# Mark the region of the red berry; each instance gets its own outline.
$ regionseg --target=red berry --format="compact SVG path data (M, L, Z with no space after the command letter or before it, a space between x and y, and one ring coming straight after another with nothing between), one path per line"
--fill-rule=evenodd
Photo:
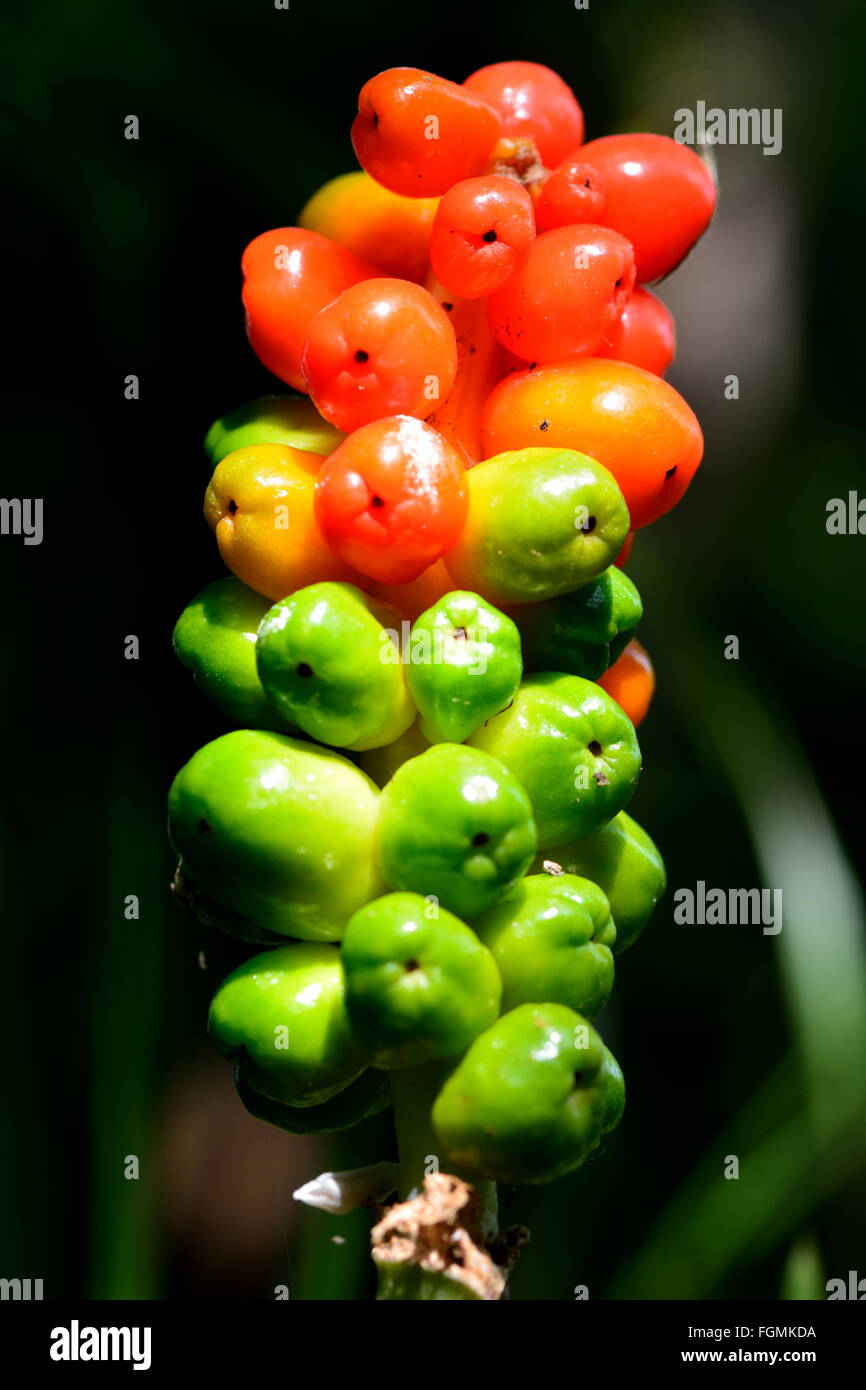
M673 360L676 346L674 321L667 307L647 289L637 286L619 320L608 333L602 346L597 352L597 356L626 362L662 376Z
M594 141L581 148L580 157L594 165L605 185L606 205L603 221L626 236L634 247L638 282L652 281L674 269L706 229L715 210L716 190L712 174L694 151L666 136L643 133L608 136Z
M483 297L504 284L514 270L521 252L534 236L535 222L531 196L515 179L490 175L463 181L453 186L443 197L435 215L430 246L431 267L441 284L455 296L470 299Z
M597 224L604 222L605 196L603 182L595 169L583 159L581 150L577 155L569 157L552 172L542 187L535 206L536 224L539 232L565 225L588 222Z
M381 273L376 267L331 240L314 232L296 228L281 228L261 234L248 244L242 256L243 287L242 297L246 312L247 333L253 350L267 368L296 390L305 391L300 362L305 336L314 316L350 286Z
M562 361L595 352L612 329L631 295L635 276L633 253L626 239L610 229L587 223L550 230L535 238L527 248L510 280L488 300L489 323L498 342L522 359L533 363Z
M560 76L549 68L535 63L512 61L482 67L465 80L464 87L488 100L501 115L503 135L532 137L543 163L553 169L584 141L584 120L582 111L572 91Z
M457 348L454 330L446 313L425 288L401 279L379 278L365 281L349 289L314 318L308 332L302 359L303 378L317 408L330 423L347 433L384 416L399 414L426 417L448 397L457 372Z
M619 569L625 569L633 547L635 535L635 531L630 531L614 563Z
M365 84L359 96L359 108L351 132L355 152L363 168L384 187L406 196L437 196L445 193L454 183L482 172L501 131L497 111L487 101L457 84L415 68L392 68L377 75Z
M385 584L407 584L415 579L454 545L465 523L469 496L465 469L455 449L432 427L409 416L395 416L370 423L352 433L327 460L316 479L315 514L332 551L365 575Z

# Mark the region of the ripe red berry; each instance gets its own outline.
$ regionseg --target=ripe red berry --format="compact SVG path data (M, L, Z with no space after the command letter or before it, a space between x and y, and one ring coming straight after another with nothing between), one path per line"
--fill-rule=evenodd
M409 416L395 416L370 423L352 433L327 460L316 479L315 513L320 526L333 552L364 574L385 584L405 584L414 580L454 545L465 523L469 496L465 469L455 449L432 427Z
M499 117L493 106L481 97L453 82L414 68L392 68L379 74L364 85L359 96L359 108L351 132L354 150L363 168L384 187L407 196L437 196L445 193L452 184L482 172L501 131Z
M626 239L610 229L587 223L550 230L535 238L527 248L510 280L488 300L489 323L498 342L522 359L533 363L562 361L595 352L623 310L631 294L635 276L633 252Z
M535 235L535 222L531 196L515 179L490 175L460 182L452 187L441 200L434 219L430 248L431 267L441 284L457 297L473 299L490 294L510 277L519 259L519 254Z
M543 163L553 169L571 152L583 143L584 131L583 113L572 91L559 75L545 66L530 62L511 61L482 67L465 80L464 87L488 100L501 114L503 135L532 137Z
M674 321L667 307L647 289L639 285L634 291L619 320L606 335L604 343L597 351L597 356L626 362L662 376L674 359L676 344Z
M266 367L296 390L305 391L300 362L305 337L313 317L351 285L380 273L376 267L331 240L314 232L296 228L281 228L261 234L248 244L242 256L243 287L242 297L246 312L246 327L251 346Z
M715 210L716 190L712 174L694 151L664 135L640 133L603 137L582 147L580 157L594 165L603 181L607 198L603 222L619 231L631 241L634 248L638 282L652 281L673 270L705 231Z
M404 280L378 277L353 286L316 316L308 331L302 359L303 379L318 410L330 423L347 433L384 416L399 414L427 417L445 400L453 385L457 369L456 336L447 314L425 288Z
M584 160L581 150L576 155L569 157L554 170L543 185L535 205L536 223L539 233L555 227L577 223L603 223L605 206L604 184L594 167Z
M630 557L634 542L635 532L630 531L614 563L618 568L625 569L627 563Z

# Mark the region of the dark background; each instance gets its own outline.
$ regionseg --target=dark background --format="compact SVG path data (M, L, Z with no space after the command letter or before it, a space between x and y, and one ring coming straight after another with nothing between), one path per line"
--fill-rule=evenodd
M6 22L0 124L7 160L3 495L45 498L44 544L1 537L5 822L0 852L5 1063L0 1276L44 1278L46 1297L269 1298L281 1283L297 1298L354 1298L369 1292L363 1215L338 1223L291 1203L291 1189L317 1171L387 1157L393 1141L382 1119L335 1142L292 1140L248 1118L234 1097L230 1071L202 1038L208 997L234 958L230 943L200 939L171 901L163 798L177 767L224 726L171 657L170 632L181 607L222 568L200 509L208 473L200 442L213 417L276 385L245 343L238 290L240 251L258 231L289 223L319 184L354 166L347 133L361 82L390 64L418 65L459 80L481 64L517 56L551 64L575 87L591 137L629 127L671 132L680 105L782 107L784 148L775 159L750 146L718 149L720 213L700 247L660 292L677 315L680 354L669 377L695 408L706 431L706 460L679 511L638 538L630 568L648 609L641 636L655 660L660 692L641 735L646 771L631 809L663 848L672 887L781 887L785 928L675 926L670 892L638 946L623 959L601 1027L628 1075L627 1119L583 1171L554 1187L518 1195L505 1215L534 1229L513 1286L515 1298L569 1300L580 1283L595 1297L822 1297L825 1278L866 1272L864 1077L866 998L862 893L851 868L861 844L864 537L827 535L826 502L866 486L862 441L863 14L852 4L597 0L583 13L567 1L402 6L306 0L132 5L47 3ZM127 374L140 376L141 400L123 400ZM126 115L139 116L141 140L124 140ZM140 920L125 920L125 895L140 896ZM740 377L740 399L723 398L728 373ZM127 635L139 637L140 660L123 659ZM723 1179L726 1156L739 1156L739 1180ZM722 655L730 634L740 638L738 662ZM138 1180L123 1177L128 1154L140 1159Z

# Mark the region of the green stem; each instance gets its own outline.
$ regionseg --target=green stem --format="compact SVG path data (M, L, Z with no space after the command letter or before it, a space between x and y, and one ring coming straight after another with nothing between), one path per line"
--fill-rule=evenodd
M421 1067L393 1071L390 1076L400 1171L398 1196L405 1201L412 1192L422 1188L424 1176L438 1167L438 1141L433 1130L431 1118L432 1106L447 1070L441 1063L433 1063Z
M398 1196L404 1201L412 1191L422 1188L425 1174L444 1168L438 1153L439 1143L432 1126L431 1116L432 1106L444 1080L451 1068L449 1063L436 1062L421 1067L394 1071L390 1075L400 1170ZM496 1183L492 1181L465 1179L471 1181L483 1205L482 1230L488 1242L498 1233L498 1207ZM463 1176L458 1168L448 1165L447 1169L459 1177Z
M440 1062L416 1068L391 1072L391 1084L399 1163L398 1196L404 1202L422 1189L425 1177L442 1169L436 1136L431 1121L432 1106L451 1066ZM377 1260L378 1280L377 1301L463 1301L484 1298L483 1283L471 1286L447 1270L428 1269L421 1261L404 1258L388 1261ZM497 1231L496 1183L482 1182L473 1186L483 1204L482 1229L485 1238L490 1239ZM460 1176L449 1164L448 1171Z

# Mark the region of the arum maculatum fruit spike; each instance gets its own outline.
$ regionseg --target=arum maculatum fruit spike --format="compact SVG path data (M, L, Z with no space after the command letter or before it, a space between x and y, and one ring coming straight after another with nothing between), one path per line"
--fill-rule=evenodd
M583 112L566 82L542 65L507 61L481 68L460 85L418 68L390 68L364 84L352 137L363 170L332 181L305 205L301 227L277 227L253 237L241 260L247 338L259 361L294 393L259 397L217 419L204 442L212 473L203 508L229 576L210 584L187 605L174 628L174 650L218 712L240 727L200 747L176 776L169 795L169 835L179 856L174 891L202 928L221 927L259 950L220 984L209 1009L209 1037L233 1062L238 1093L250 1113L296 1135L337 1132L393 1104L402 1202L376 1222L373 1250L384 1298L500 1298L508 1274L492 1246L496 1183L546 1183L580 1166L622 1115L625 1089L619 1067L593 1026L612 992L615 958L637 940L665 886L665 868L654 842L625 812L642 767L634 725L647 716L655 675L634 635L643 615L640 594L623 570L634 531L665 516L694 480L704 443L694 412L662 376L673 355L676 328L666 308L638 284L670 271L704 231L715 207L714 181L695 154L658 135L627 134L583 144ZM349 1198L324 1183L311 1196L336 1212ZM446 1171L427 1172L431 1153Z

